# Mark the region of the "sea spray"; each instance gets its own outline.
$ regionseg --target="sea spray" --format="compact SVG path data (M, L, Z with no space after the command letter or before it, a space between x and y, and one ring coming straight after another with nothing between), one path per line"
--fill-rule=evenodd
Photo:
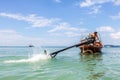
M16 63L29 62L37 62L43 60L47 60L51 58L51 56L50 56L48 51L46 49L47 53L48 54L45 54L43 49L42 48L36 47L37 48L32 48L33 52L32 50L33 53L32 54L28 54L28 58L27 59L13 60L7 60L3 62L6 63Z
M43 60L47 60L51 58L51 56L49 55L41 54L37 54L35 55L34 55L30 58L26 59L14 60L8 60L3 62L6 63L16 63L29 62L37 62Z

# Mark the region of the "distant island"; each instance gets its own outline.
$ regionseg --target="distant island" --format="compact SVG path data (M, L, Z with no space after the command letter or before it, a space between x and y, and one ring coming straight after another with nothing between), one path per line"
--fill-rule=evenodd
M120 45L104 45L104 47L120 47Z
M29 47L34 47L34 45L29 45Z

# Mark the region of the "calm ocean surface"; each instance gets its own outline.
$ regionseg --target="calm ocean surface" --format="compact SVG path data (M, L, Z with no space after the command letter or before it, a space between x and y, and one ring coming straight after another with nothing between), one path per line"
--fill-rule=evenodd
M102 50L102 54L100 55L95 55L83 56L79 55L80 50L77 48L70 49L66 51L59 53L54 59L50 59L49 56L47 56L43 54L43 50L46 49L49 53L63 48L65 47L23 47L17 46L11 47L3 46L5 47L0 47L0 80L120 80L120 48L103 48Z

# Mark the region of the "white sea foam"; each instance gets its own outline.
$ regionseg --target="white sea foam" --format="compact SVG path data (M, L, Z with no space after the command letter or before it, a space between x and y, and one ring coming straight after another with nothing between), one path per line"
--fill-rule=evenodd
M46 60L51 58L51 56L50 55L40 54L36 54L34 55L30 58L26 59L14 60L8 60L3 62L6 63L16 63L29 62L37 62L41 60Z

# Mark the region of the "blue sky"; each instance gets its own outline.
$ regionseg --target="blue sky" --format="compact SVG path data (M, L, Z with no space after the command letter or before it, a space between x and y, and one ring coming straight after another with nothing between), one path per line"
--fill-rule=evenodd
M8 45L27 45L31 44L39 46L44 46L51 45L55 46L64 45L70 45L74 44L79 43L80 39L84 37L86 35L92 32L97 31L100 33L101 39L104 44L115 44L119 45L120 43L120 0L0 0L0 44L1 46Z

